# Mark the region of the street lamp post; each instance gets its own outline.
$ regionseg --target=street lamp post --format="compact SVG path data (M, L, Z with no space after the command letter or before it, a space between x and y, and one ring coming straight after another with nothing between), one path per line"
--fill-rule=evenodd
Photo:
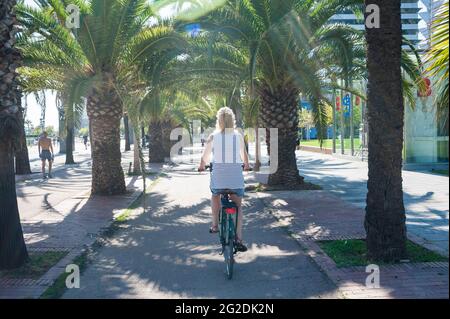
M353 114L353 94L349 93L350 95L349 104L349 108L350 126L350 134L351 152L351 156L354 156L354 133Z
M337 121L336 114L336 91L337 90L333 89L333 102L334 100L333 107L333 154L337 153L336 152L336 136L337 126L336 119Z
M342 104L341 107L340 117L341 123L341 139L340 137L341 143L341 154L344 155L345 153L345 125L343 107L343 92L341 88L340 93L340 99Z

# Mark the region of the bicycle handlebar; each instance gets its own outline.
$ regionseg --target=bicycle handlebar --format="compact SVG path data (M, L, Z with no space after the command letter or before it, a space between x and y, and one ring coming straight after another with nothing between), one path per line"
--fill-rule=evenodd
M208 170L212 171L212 164L208 165L207 166L206 164L205 169L204 171ZM244 170L247 171L253 171L253 168L251 167L250 166L248 170ZM242 166L243 170L245 167L244 163ZM198 169L198 172L202 172L202 170Z

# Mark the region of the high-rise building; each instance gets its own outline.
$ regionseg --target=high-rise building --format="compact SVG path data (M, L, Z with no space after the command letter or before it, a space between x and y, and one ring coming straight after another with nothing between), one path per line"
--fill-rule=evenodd
M419 13L421 10L421 6L419 6L419 2L422 2L422 0L402 0L401 9L402 24L403 34L406 39L410 41L413 45L417 46L421 39L419 28L419 23L422 19ZM358 17L353 12L348 10L349 11L344 11L332 17L330 20L331 23L343 23L348 24L353 26L359 30L364 30L365 26L364 24L364 20L362 16Z
M429 48L430 44L430 36L431 24L435 15L436 11L439 6L443 4L444 0L419 0L418 3L420 20L418 24L419 36L419 48L425 50Z

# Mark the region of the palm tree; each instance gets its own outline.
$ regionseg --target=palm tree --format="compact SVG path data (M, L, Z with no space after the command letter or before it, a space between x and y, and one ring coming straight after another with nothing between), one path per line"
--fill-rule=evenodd
M314 108L317 127L322 127L326 123L325 108L327 101L318 81L320 67L310 59L309 55L315 45L316 35L324 28L332 15L345 8L357 9L361 2L357 0L333 0L324 2L295 0L279 1L249 0L250 1L229 0L226 6L215 11L202 20L203 26L212 32L212 36L217 38L217 34L222 34L244 48L249 55L249 77L252 81L250 87L255 87L261 102L261 122L265 128L278 128L278 170L269 176L269 185L290 188L302 187L303 179L299 174L295 153L298 136L298 112L300 91L310 99Z
M149 163L159 163L163 162L171 156L171 149L175 142L170 140L170 136L173 129L181 127L190 129L191 120L198 119L204 119L205 113L205 106L200 97L185 94L182 90L165 88L156 99L151 92L145 97L141 103L140 108L141 116L148 119L150 123L149 128L150 143L149 144Z
M33 67L49 67L57 74L62 75L69 88L68 93L68 102L71 106L82 97L86 98L88 116L90 121L92 145L92 193L113 195L125 192L124 174L121 165L120 140L120 120L123 114L123 103L119 94L120 88L124 83L125 74L139 71L139 62L156 52L171 47L184 45L184 41L169 28L157 26L147 26L152 14L145 0L114 0L110 1L93 0L89 1L72 1L81 7L81 28L71 33L43 11L23 6L20 11L21 21L27 28L39 34L40 38L29 38L27 45L24 45L24 52ZM63 9L55 12L64 20L68 15ZM55 9L66 7L59 1L59 5ZM65 5L71 1L64 1Z
M0 236L0 269L10 269L19 267L28 260L28 255L23 236L18 209L15 184L14 163L14 147L21 132L21 126L19 122L18 115L21 94L18 85L16 69L21 63L21 59L20 54L14 46L15 42L15 37L13 29L16 19L13 10L17 0L7 0L0 3L0 117Z
M244 111L243 115L244 123L246 128L254 128L255 134L255 163L253 169L255 171L259 171L261 166L261 151L259 123L260 115L259 116L260 101L256 98L247 95L244 99L243 104L244 104L243 111Z
M209 46L206 38L197 37L189 39L189 46L181 50L167 50L149 60L142 70L146 80L146 87L147 93L141 104L141 115L149 119L150 150L149 152L150 162L155 163L162 162L170 156L170 152L173 142L169 140L171 130L181 126L189 129L189 119L209 119L210 112L205 112L208 106L203 97L214 94L222 95L231 100L239 89L244 68L241 64L242 56L238 49L228 46L222 45Z
M167 157L164 150L163 131L163 119L167 114L166 110L165 105L158 100L158 97L153 99L148 99L144 100L143 105L147 105L147 111L150 117L150 121L148 133L149 137L149 163L160 163L164 162Z
M444 125L448 125L449 88L449 6L449 1L447 0L439 7L436 13L436 17L432 24L432 31L431 40L432 46L426 57L426 62L428 66L427 72L429 76L436 79L435 87L437 88L436 103L439 117L445 120Z
M401 12L401 0L371 0L366 3L378 5L382 13L380 28L366 29L366 34L368 53L367 59L368 81L369 154L369 174L365 226L367 238L368 257L373 260L384 261L398 261L406 256L406 222L402 185L402 163L404 108L401 67L402 41Z
M65 123L64 121L65 138L66 154L65 165L71 165L76 164L73 154L74 150L75 134L75 129L80 126L81 117L82 113L85 108L85 104L83 99L79 99L79 100L73 103L69 102L69 97L67 93L67 88L60 93L62 103L65 111Z
M17 146L15 153L15 171L17 175L23 175L32 174L31 170L28 151L28 147L26 139L25 124L25 110L23 107L19 107L17 114L21 129L20 140Z
M123 117L124 128L125 144L125 151L130 151L131 149L130 143L131 145L130 137L129 118L127 114L125 113Z

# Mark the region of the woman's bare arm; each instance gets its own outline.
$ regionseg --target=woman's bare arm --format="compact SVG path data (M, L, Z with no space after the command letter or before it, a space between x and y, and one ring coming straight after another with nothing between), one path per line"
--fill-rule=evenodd
M200 172L201 171L205 170L206 165L210 162L212 151L212 149L213 135L210 135L206 143L205 149L202 156L199 168Z
M245 170L249 170L250 166L249 165L249 158L248 153L245 146L245 141L242 135L240 134L239 133L241 143L240 144L240 151L241 159L243 160L244 164L244 168Z

